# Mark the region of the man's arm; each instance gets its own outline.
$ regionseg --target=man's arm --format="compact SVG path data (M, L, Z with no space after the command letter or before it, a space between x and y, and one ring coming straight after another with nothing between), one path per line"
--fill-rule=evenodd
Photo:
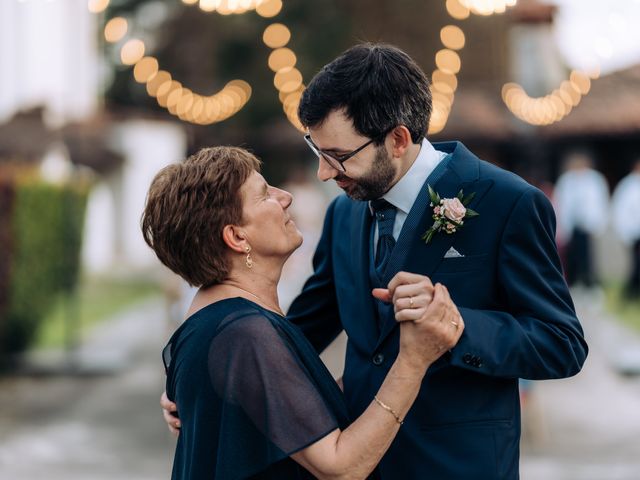
M319 354L342 332L342 325L340 320L333 276L333 268L331 255L333 235L333 217L337 198L329 205L325 219L322 234L314 255L313 262L314 273L306 282L302 291L293 302L287 314L287 319L299 327Z
M456 366L499 377L538 379L564 378L579 372L586 358L588 350L561 268L555 241L555 216L550 203L539 190L531 188L523 193L514 206L506 225L501 242L497 268L501 301L505 306L504 311L476 310L458 306L466 326L464 334L452 352L451 363Z

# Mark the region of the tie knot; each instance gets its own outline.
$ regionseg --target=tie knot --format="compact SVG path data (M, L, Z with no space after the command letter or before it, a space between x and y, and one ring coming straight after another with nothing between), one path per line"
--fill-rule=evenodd
M387 201L382 199L371 200L370 204L374 214L383 214L389 211L395 211L395 207Z
M397 210L392 204L383 199L371 200L371 205L378 225L379 235L392 235L393 231L393 227Z

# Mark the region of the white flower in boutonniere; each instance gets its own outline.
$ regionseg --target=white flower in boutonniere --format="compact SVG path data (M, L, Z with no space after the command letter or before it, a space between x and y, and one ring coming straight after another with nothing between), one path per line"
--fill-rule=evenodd
M428 244L435 233L443 231L448 234L453 234L464 225L465 220L475 217L479 215L476 211L466 207L475 196L475 192L465 196L461 189L455 198L447 198L441 199L438 193L434 191L432 187L428 185L430 200L430 205L433 209L433 213L432 217L434 221L433 225L420 237Z

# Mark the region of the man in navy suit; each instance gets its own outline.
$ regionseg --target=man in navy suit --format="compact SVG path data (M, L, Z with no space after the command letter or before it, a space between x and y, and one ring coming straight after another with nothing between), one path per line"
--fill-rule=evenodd
M573 376L581 369L588 351L560 266L555 241L555 217L544 194L517 176L478 159L459 142L430 144L425 137L431 112L431 96L426 76L407 54L391 46L366 44L353 47L322 69L309 84L300 103L299 118L308 131L306 141L319 158L318 178L323 181L333 180L346 192L330 205L314 260L314 273L290 308L288 317L300 326L319 353L344 329L348 337L343 386L348 405L354 418L367 409L398 352L399 332L393 308L425 310L436 282L445 284L466 326L458 343L429 368L418 397L391 447L378 467L383 479L481 480L518 478L520 419L518 378L549 379ZM424 236L438 218L443 219L444 205L453 228L435 231L427 243ZM469 202L465 207L454 200L460 191ZM428 186L445 202L434 205Z
M515 175L480 160L460 142L430 144L425 137L431 111L431 97L427 77L407 54L389 45L357 45L323 68L309 84L299 105L299 118L308 131L306 141L319 158L318 178L323 181L333 180L346 192L330 205L314 260L314 273L289 310L289 318L300 326L320 353L344 328L348 337L343 389L353 417L366 410L398 352L399 332L392 305L371 297L372 288L386 287L399 271L413 272L429 278L414 284L416 298L430 298L430 282L445 284L464 320L465 329L457 345L428 370L420 394L394 442L380 464L382 479L411 479L466 480L518 478L520 423L518 378L547 379L573 376L581 369L588 350L561 269L555 242L554 211L544 194ZM474 197L467 206L479 215L464 217L462 225L453 232L436 231L428 243L422 237L435 221L428 185L443 199L455 199L459 191ZM392 228L382 224L379 204L383 199L382 217L394 216ZM387 257L378 269L380 249ZM393 234L387 246L379 240Z

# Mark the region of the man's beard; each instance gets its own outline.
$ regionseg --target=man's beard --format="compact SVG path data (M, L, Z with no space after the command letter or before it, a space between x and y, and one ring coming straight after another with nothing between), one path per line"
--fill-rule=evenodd
M342 174L340 174L333 179L336 181L349 182L343 189L350 198L356 200L366 201L378 199L383 196L390 188L392 182L396 175L396 169L392 163L386 150L384 145L376 146L376 154L370 169L366 175L356 180Z

